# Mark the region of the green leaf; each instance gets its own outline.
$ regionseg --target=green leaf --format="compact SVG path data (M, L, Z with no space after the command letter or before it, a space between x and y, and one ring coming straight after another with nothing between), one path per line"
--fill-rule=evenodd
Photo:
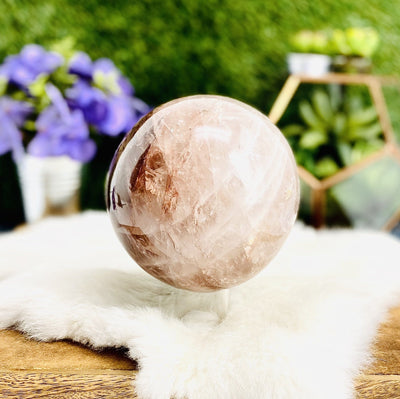
M376 140L367 141L361 140L355 143L355 144L352 150L352 161L353 163L357 162L370 155L374 153L383 147L384 143L384 141L380 139L374 139Z
M55 52L63 56L65 60L68 60L74 55L75 51L75 47L76 41L73 37L69 36L68 36L56 42L55 42L50 46L50 50Z
M340 112L336 114L335 115L333 119L333 131L338 137L345 138L345 137L347 130L347 119L345 114L341 112Z
M349 138L353 140L361 139L368 140L375 139L381 135L382 131L381 125L380 124L378 120L377 122L368 126L358 127L353 127L349 129Z
M27 94L25 92L21 91L14 91L11 96L14 100L21 101L26 101L27 99Z
M339 142L337 146L338 152L341 160L344 165L347 166L351 165L353 163L352 158L352 149L351 145L345 142Z
M8 84L8 80L5 78L1 76L0 77L0 96L3 96L5 94Z
M318 116L313 109L309 102L308 102L304 100L300 102L299 107L299 112L301 117L305 123L309 126L313 128L321 128L324 124L323 122Z
M364 57L370 57L375 51L379 43L379 38L378 34L375 29L369 28L360 28L355 27L351 28L347 28L345 33L347 41L351 49L353 55L358 55Z
M374 153L383 147L384 143L383 140L375 140L373 141L369 141L365 143L364 152L364 156L366 156L370 155Z
M293 35L290 41L293 48L296 51L303 53L311 52L311 50L313 46L313 32L309 30L302 30Z
M113 94L119 95L121 93L121 89L118 83L119 74L115 71L106 72L100 71L95 71L94 75L93 76L93 81L95 85L96 86L103 90L108 91Z
M302 134L303 133L305 129L304 126L297 124L291 124L282 128L282 133L287 137L297 136Z
M342 90L340 85L336 84L331 84L328 86L328 90L330 101L331 107L333 112L336 113L339 109L339 108L342 103Z
M31 94L35 97L41 98L42 97L46 95L46 93L45 86L48 80L49 76L50 75L44 74L40 74L28 87L30 94Z
M47 95L43 95L45 96L40 97L38 102L37 107L38 112L40 112L45 109L49 104L50 106L50 100L48 96Z
M32 131L32 132L36 132L36 126L35 122L31 120L27 120L24 124L23 126L25 130Z
M376 110L374 106L369 106L371 107L364 108L350 114L348 120L350 125L354 126L359 125L363 125L371 123L377 119L377 114Z
M295 156L297 164L301 165L311 173L315 176L315 165L314 154L308 150L301 149L297 151L296 150Z
M328 141L328 137L326 132L321 131L317 130L310 130L303 134L299 142L299 146L305 149L315 149L324 144Z
M351 114L359 111L365 109L362 97L359 95L348 95L347 97L346 95L345 103L347 111Z
M318 89L313 92L312 99L312 103L316 112L321 119L328 123L332 123L333 113L330 100L328 94L324 90Z
M351 163L357 163L363 159L365 157L363 148L361 147L363 146L357 146L357 145L352 149L351 156Z
M68 68L64 65L54 71L51 76L51 80L60 88L64 86L64 87L68 87L70 86L78 79L76 75L68 73Z
M324 158L317 162L315 166L315 175L320 178L323 178L328 177L336 173L339 169L339 167L333 159L329 157L324 157Z
M376 151L380 149L384 146L385 142L383 139L384 138L375 138L377 139L372 139L368 141L368 145Z
M337 29L336 28L333 32L332 37L332 41L337 53L343 55L347 55L351 54L351 49L347 41L347 39L344 31Z

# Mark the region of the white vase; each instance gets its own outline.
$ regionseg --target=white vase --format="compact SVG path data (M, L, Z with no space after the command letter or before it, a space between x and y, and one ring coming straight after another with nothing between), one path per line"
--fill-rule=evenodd
M292 74L303 74L309 76L315 77L322 76L329 72L330 67L331 63L331 57L327 55L319 54L297 53L289 53L287 59L289 72Z
M25 154L17 163L17 169L20 183L26 223L32 223L40 219L43 215L46 208L43 167L43 161L42 159Z
M52 213L52 210L57 209L61 211L66 208L76 196L80 186L81 163L65 156L41 158L25 154L22 159L18 162L17 166L21 187L26 223L32 223L40 219L47 213Z
M66 205L78 191L80 186L81 163L71 159L68 157L65 156L61 157L53 157L45 158L44 161L45 190L47 203L53 207L62 207Z

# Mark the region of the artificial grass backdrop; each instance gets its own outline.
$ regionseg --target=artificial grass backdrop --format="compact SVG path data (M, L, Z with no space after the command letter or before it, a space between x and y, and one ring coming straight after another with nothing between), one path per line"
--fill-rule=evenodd
M196 93L210 93L227 95L252 104L264 112L268 111L287 74L285 56L290 49L289 39L292 34L301 29L345 28L351 26L371 26L377 29L381 37L381 44L374 59L375 71L379 73L399 74L398 65L400 50L400 1L364 0L353 1L327 0L283 0L277 1L255 0L238 1L226 0L142 0L138 1L118 0L106 2L98 0L77 1L73 0L3 0L0 4L0 60L9 54L18 52L25 43L38 43L46 46L69 35L75 39L77 49L87 51L92 58L109 57L131 80L139 97L155 106L173 98ZM97 207L103 204L103 196L95 188L94 201L86 201L84 207Z

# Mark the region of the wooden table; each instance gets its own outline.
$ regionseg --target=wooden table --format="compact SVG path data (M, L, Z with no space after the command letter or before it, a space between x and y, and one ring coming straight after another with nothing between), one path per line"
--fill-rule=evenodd
M130 360L121 352L111 350L96 352L78 344L66 341L46 343L28 340L21 334L15 331L0 331L0 398L30 399L35 398L77 399L122 398L127 399L136 398L134 391L134 384L136 364Z
M122 351L111 350L96 352L77 344L66 341L47 343L42 343L28 340L19 333L14 331L0 331L0 398L16 398L20 399L41 398L74 399L105 398L124 398L128 399L137 398L134 392L134 384L136 369L136 364L125 357ZM357 399L379 399L400 398L400 307L391 311L391 319L381 326L373 351L376 359L375 363L356 380Z
M400 399L400 307L391 310L388 321L381 326L375 343L373 349L373 353L376 361L367 369L363 373L356 381L356 387L358 394L357 399Z

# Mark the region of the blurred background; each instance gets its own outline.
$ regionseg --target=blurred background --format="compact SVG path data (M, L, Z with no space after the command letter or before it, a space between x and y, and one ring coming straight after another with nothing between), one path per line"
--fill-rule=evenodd
M111 119L112 101L125 101L129 97L130 111L128 120L132 122L153 107L177 97L200 93L226 95L251 104L267 115L289 74L287 60L290 53L322 53L327 55L367 59L367 63L354 67L338 60L339 73L360 73L400 77L400 1L362 0L283 0L274 2L262 0L233 1L223 0L143 0L139 1L117 0L111 2L59 0L36 1L20 0L3 0L0 5L0 75L4 77L0 89L3 100L3 118L8 121L0 125L0 141L17 129L24 137L24 148L41 157L65 155L84 162L79 171L79 184L74 177L71 184L80 186L79 196L74 198L74 206L80 209L104 209L104 178L113 154L127 129L125 125L118 132L110 130L84 103L84 89L91 88L90 96L97 99L98 111L101 101L108 101L105 106ZM336 90L334 85L307 85L299 88L278 124L287 135L299 162L318 180L330 177L342 169L367 157L384 146L386 140L371 108L372 102L366 88ZM341 190L332 191L330 207L339 212L330 217L330 224L382 227L390 223L390 229L397 229L396 216L400 207L400 175L397 157L382 159L374 173L378 182L385 175L385 187L378 189L380 196L363 205L340 203L344 197L354 199L348 184ZM34 136L50 117L47 108L58 103L60 110L63 106L58 94L63 97L71 115L83 114L92 140L79 138L86 152L72 150L49 152ZM27 220L21 185L23 178L15 148L10 144L0 144L0 227L5 231ZM10 59L9 55L20 54L26 44L37 44L62 55L66 65L63 75L50 67L22 82L12 75L21 59ZM342 128L338 144L328 130L328 118L340 113L360 120L361 128L348 141ZM384 93L396 140L400 137L399 93L394 84ZM377 207L387 212L378 220L353 219L349 214L357 211L364 206L364 216L376 213ZM13 118L15 106L11 101L22 101L32 107L25 112L24 120ZM323 119L321 123L311 121L313 134L304 139L310 112ZM377 191L374 181L359 183L358 195L364 198L369 183L373 192ZM312 224L312 211L306 205L300 216ZM57 167L40 165L48 181ZM37 57L40 50L31 48L23 54L26 59ZM94 64L101 57L111 60L115 66ZM338 134L341 116L332 122L334 134ZM52 209L61 208L62 199L56 199ZM128 79L134 88L134 93L126 84L121 78ZM307 186L302 193L307 203ZM14 127L5 128L11 119Z

